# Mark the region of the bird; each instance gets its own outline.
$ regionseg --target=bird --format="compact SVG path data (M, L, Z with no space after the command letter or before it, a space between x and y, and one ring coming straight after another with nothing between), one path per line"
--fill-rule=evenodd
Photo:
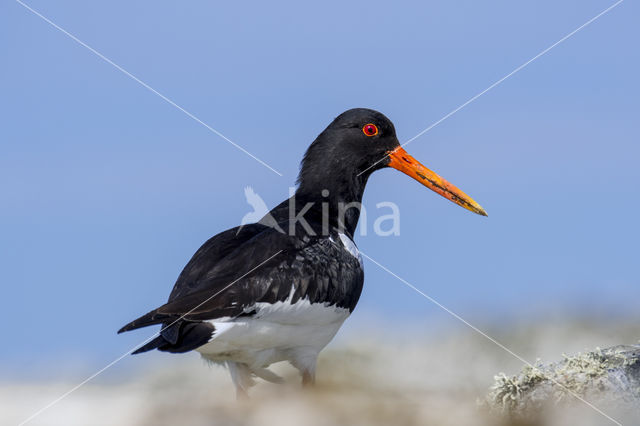
M399 170L447 199L476 214L488 216L483 208L459 189L423 165L405 151L398 140L393 122L384 115L372 109L354 108L339 114L311 143L302 159L295 193L264 215L266 219L221 232L208 240L198 249L179 275L166 303L125 325L118 333L161 324L159 334L131 353L135 354L155 350L172 353L198 352L204 359L228 367L238 398L245 398L258 377L277 384L283 379L268 368L272 364L286 360L299 371L303 388L315 384L318 354L331 341L358 303L364 284L363 259L353 239L360 215L360 205L368 178L375 171L389 167Z

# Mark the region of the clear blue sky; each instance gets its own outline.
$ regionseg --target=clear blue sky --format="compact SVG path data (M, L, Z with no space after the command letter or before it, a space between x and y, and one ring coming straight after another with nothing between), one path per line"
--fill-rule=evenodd
M149 335L151 329L118 337L115 332L122 324L163 303L183 265L207 237L238 224L248 209L242 189L249 184L272 206L287 197L306 147L337 113L352 107L375 107L394 121L400 140L408 139L612 4L608 1L538 1L322 2L311 5L298 2L165 2L115 1L106 3L32 0L29 5L283 173L277 176L12 0L0 3L0 276L3 310L1 363L6 370L23 371L35 364L62 360L110 360ZM486 219L464 211L394 170L379 171L371 179L363 202L372 213L380 201L394 201L401 209L400 237L357 237L359 249L472 322L558 310L587 313L634 312L640 303L638 252L640 96L639 4L627 1L406 147L409 152L474 197L490 214ZM455 320L368 261L363 296L345 332L374 317L402 324L414 318L429 327L461 326Z

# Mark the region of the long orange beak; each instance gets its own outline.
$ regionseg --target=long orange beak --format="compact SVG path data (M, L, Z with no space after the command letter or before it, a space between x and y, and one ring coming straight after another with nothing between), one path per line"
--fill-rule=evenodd
M413 178L435 192L464 208L480 215L487 216L485 210L469 196L437 174L427 168L407 153L401 146L389 152L390 161L389 166L398 170Z

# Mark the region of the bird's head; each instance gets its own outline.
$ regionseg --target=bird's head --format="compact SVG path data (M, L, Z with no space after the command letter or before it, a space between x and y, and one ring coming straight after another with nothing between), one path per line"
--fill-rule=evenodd
M374 171L387 167L394 168L406 174L430 189L466 209L478 214L487 216L483 208L459 189L420 163L403 149L397 137L393 123L382 113L371 109L358 108L348 110L341 114L317 137L305 154L298 180L301 188L316 190L331 183L343 186L361 186L363 191L368 176Z

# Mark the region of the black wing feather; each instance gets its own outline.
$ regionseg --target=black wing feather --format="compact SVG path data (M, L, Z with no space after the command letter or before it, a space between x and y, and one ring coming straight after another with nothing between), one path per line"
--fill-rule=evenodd
M257 302L275 303L286 299L294 288L293 302L306 297L313 303L326 303L353 310L359 298L364 278L361 266L357 259L329 239L306 236L302 238L285 234L267 226L255 224L246 226L238 232L238 228L225 231L206 242L196 253L180 275L172 292L168 303L127 324L119 332L127 331L155 324L176 324L163 331L163 340L156 342L156 347L161 350L175 349L186 330L185 325L223 317L235 317L249 314Z
M260 224L256 223L230 229L220 233L211 238L202 245L191 258L179 276L168 299L169 302L195 292L206 289L210 283L206 278L209 274L220 261L232 252L252 238L269 228Z

